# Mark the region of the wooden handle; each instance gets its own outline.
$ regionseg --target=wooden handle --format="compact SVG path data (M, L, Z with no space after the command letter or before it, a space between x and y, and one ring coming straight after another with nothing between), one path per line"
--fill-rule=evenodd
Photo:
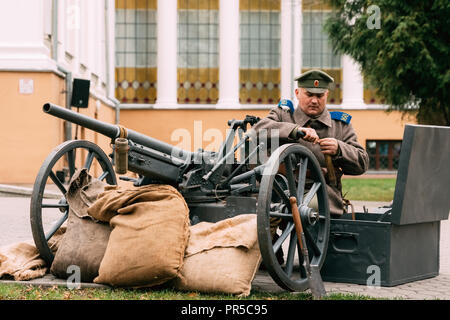
M331 185L336 186L336 177L334 167L333 165L331 156L328 154L326 154L325 157L328 174L328 178L329 180Z
M301 249L303 250L303 245L301 236L303 232L300 216L297 205L297 201L295 197L289 197L292 211L292 213L295 227L299 244Z

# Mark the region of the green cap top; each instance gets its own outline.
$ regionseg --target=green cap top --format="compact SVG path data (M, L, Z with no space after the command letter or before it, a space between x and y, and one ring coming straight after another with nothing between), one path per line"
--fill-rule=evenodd
M317 69L313 69L306 72L302 74L298 77L293 80L298 81L298 87L301 87L312 93L323 93L330 88L330 84L334 82L334 79L326 73L322 71Z

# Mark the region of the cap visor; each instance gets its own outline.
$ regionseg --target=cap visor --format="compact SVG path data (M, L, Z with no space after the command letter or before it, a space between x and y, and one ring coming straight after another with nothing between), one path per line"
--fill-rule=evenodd
M305 88L308 92L316 94L324 93L329 89L323 88Z

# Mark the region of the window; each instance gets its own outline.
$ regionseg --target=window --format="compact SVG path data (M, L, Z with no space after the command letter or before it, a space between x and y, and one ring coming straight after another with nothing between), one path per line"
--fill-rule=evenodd
M157 27L156 23L157 5L157 0L116 0L116 66L115 70L116 82L116 98L122 103L155 103L156 99L157 63Z
M196 104L196 103L207 104L215 104L218 100L219 60L218 56L219 38L219 0L178 0L178 67L177 74L178 84L177 99L179 103Z
M239 98L241 103L246 104L272 104L278 102L280 98L280 88L281 69L280 65L281 27L280 21L281 9L281 0L240 0L240 93Z
M374 170L398 170L400 153L401 149L401 141L399 140L392 141L374 140L368 140L366 143L366 149L369 155L369 169Z
M323 0L304 0L302 3L302 73L314 68L318 68L326 72L335 79L334 89L329 92L328 103L334 104L338 104L342 103L342 77L341 56L334 54L333 49L327 35L323 29L325 22L331 14L331 10L329 6L325 4Z

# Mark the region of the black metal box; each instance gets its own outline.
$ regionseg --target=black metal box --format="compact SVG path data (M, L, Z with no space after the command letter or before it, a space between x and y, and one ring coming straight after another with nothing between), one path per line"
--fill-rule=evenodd
M321 271L324 281L339 282L386 286L393 286L439 275L440 220L448 219L450 208L450 127L406 125L404 133L393 203L391 207L376 208L366 213L356 213L354 221L349 214L337 219L331 219L330 230L330 237L326 259Z

